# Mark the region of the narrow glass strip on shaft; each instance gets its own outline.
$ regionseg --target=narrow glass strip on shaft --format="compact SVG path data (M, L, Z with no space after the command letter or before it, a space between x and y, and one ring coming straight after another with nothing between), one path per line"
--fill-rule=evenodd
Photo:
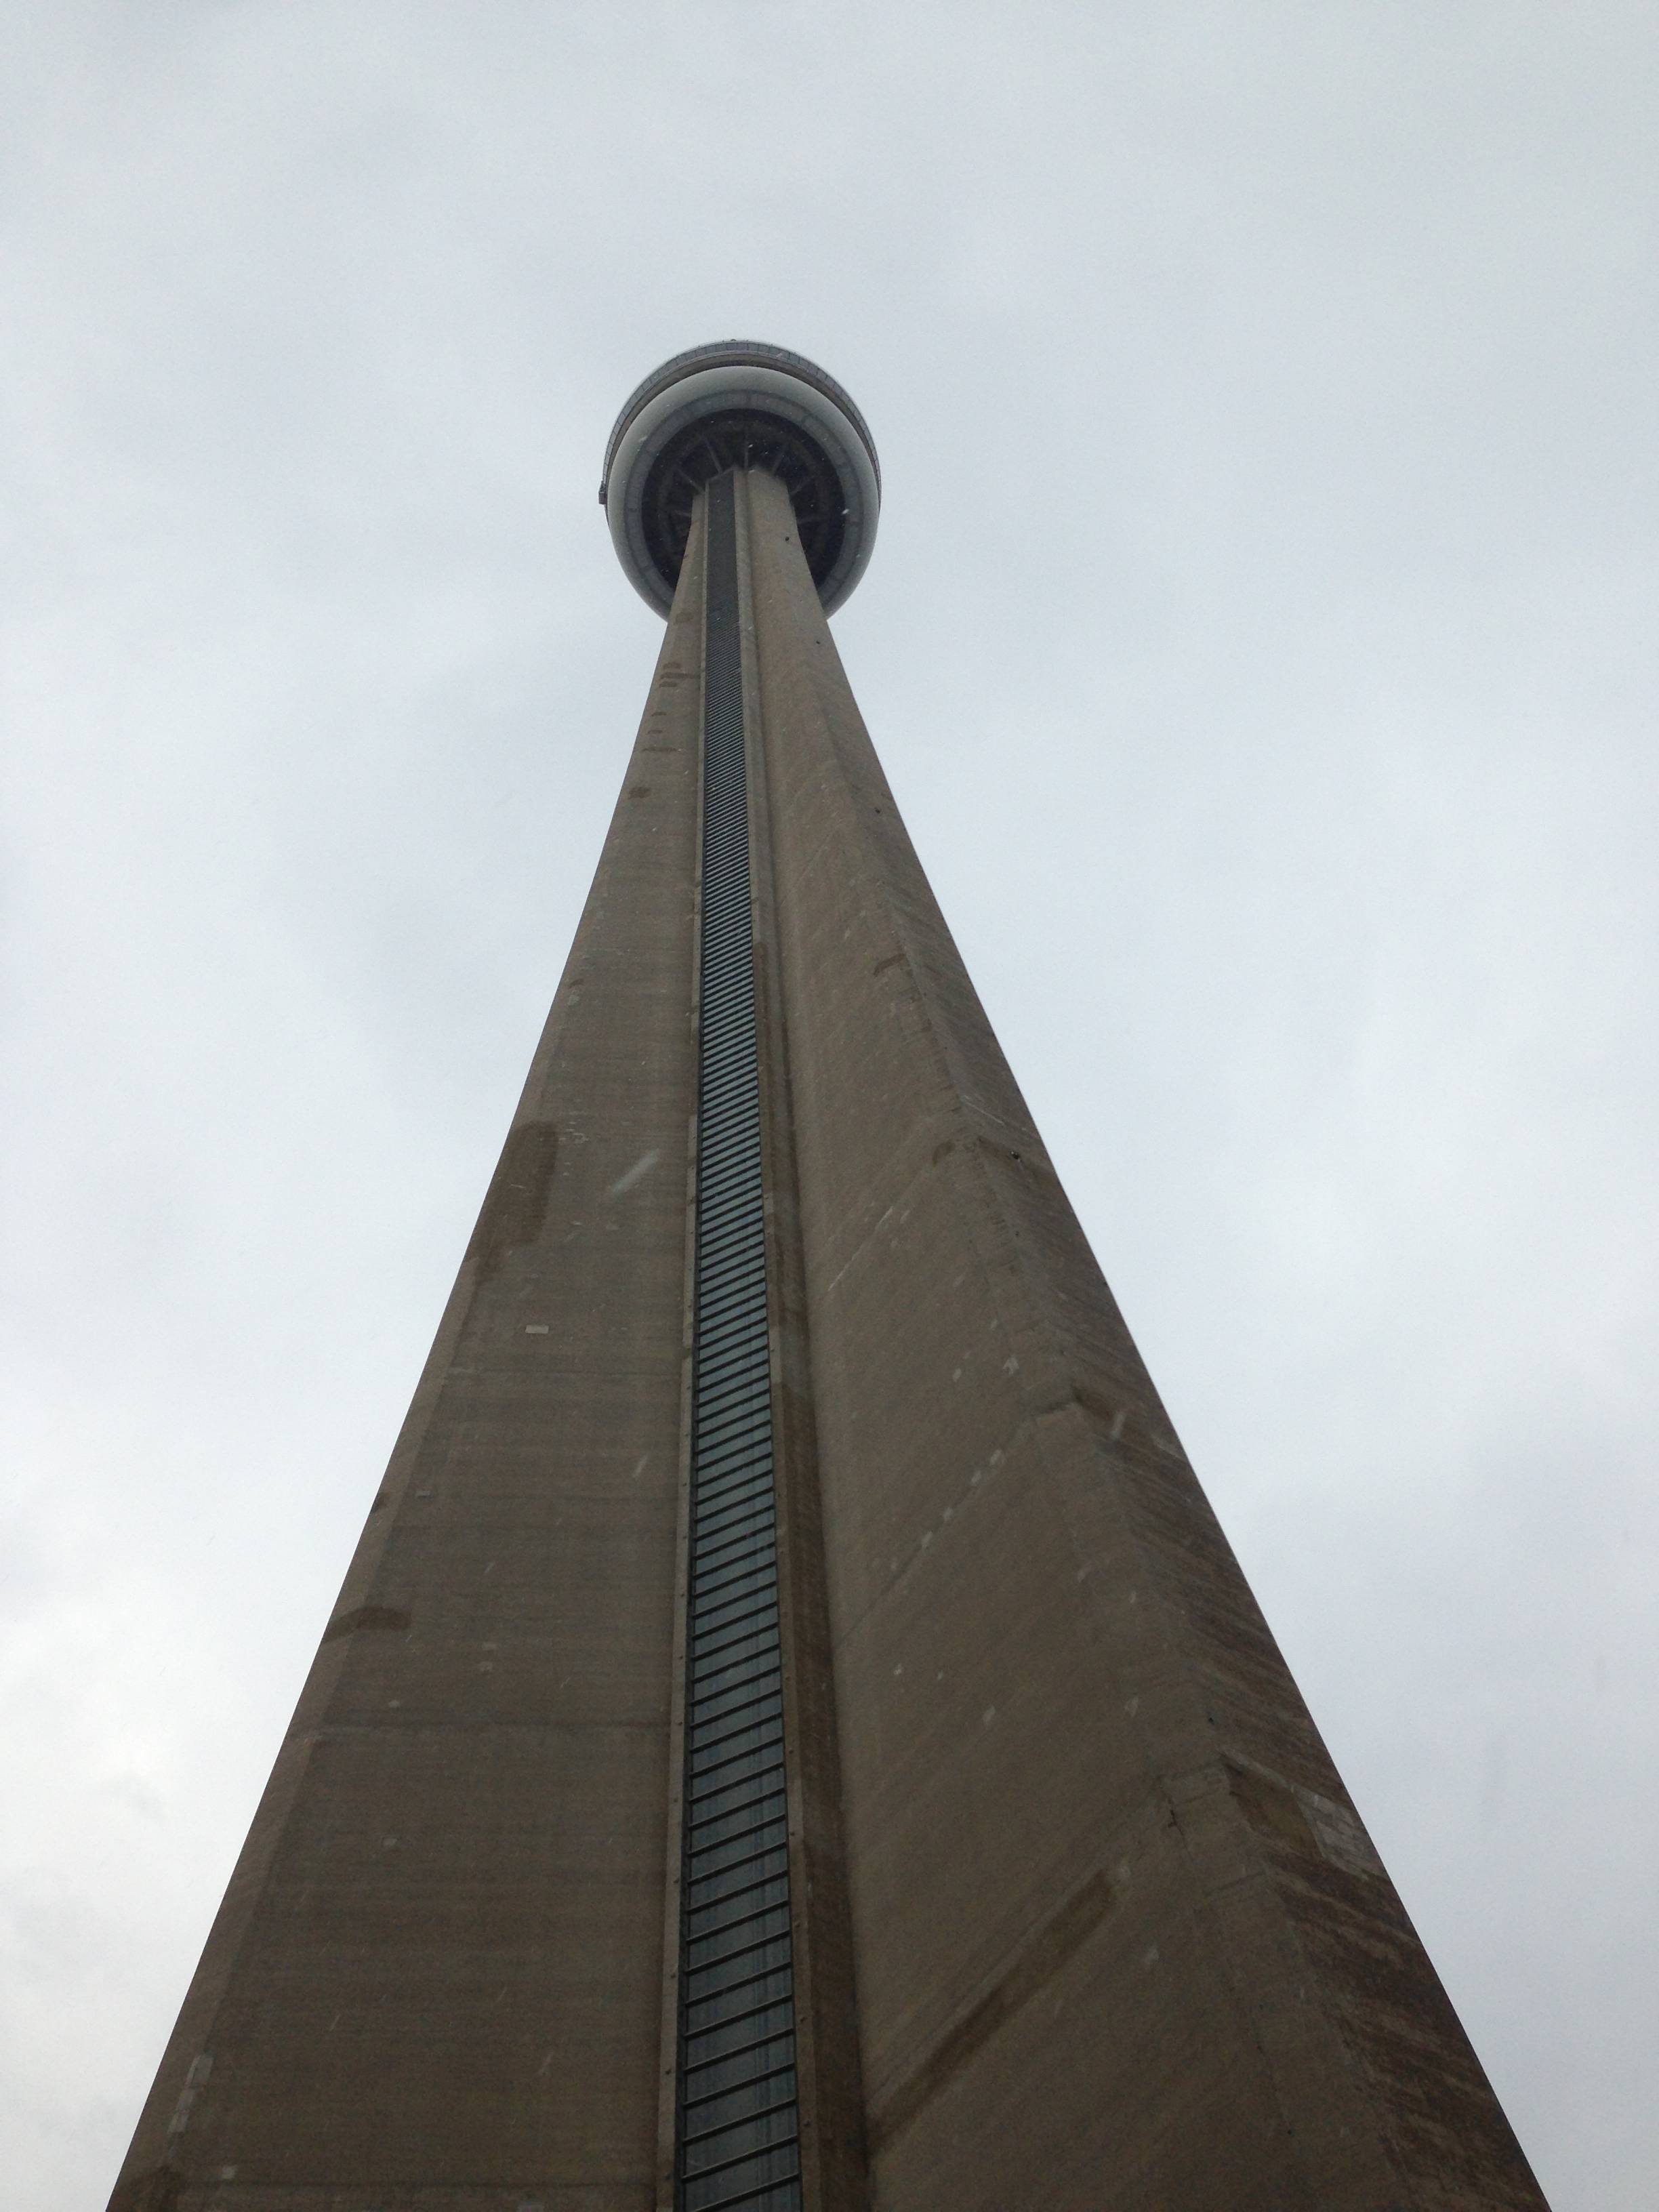
M765 1320L767 1282L734 477L730 471L708 484L698 1129L684 1829L678 2085L677 2203L680 2212L799 2212L800 2189L769 1359Z

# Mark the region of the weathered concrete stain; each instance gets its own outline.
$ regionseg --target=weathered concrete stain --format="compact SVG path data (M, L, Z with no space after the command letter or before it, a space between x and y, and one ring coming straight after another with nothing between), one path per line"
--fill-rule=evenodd
M383 1605L363 1604L337 1616L325 1631L322 1642L326 1644L340 1638L364 1631L408 1632L413 1617L407 1609Z
M508 1253L535 1242L543 1229L557 1158L559 1132L555 1121L533 1120L519 1123L510 1132L465 1257L476 1265L477 1283L489 1283Z

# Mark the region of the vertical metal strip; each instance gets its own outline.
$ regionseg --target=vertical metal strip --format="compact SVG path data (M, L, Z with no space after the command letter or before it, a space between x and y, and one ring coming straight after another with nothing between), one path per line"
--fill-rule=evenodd
M700 1030L689 1583L685 1644L685 1772L680 1944L676 2203L681 2212L796 2212L801 2203L759 1074L733 474L708 484Z

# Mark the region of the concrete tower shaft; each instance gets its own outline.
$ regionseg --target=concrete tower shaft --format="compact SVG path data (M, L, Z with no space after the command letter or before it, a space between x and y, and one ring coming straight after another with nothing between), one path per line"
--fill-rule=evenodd
M114 2212L1536 2212L1543 2200L1210 1511L1060 1186L904 831L839 662L797 495L750 452L695 481L662 656L576 942L425 1375L116 2190ZM629 430L702 367L647 385L612 441L611 492L657 466Z

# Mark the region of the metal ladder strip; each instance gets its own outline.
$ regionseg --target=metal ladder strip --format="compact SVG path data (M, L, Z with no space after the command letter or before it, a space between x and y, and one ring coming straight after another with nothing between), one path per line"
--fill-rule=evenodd
M741 2203L757 2212L799 2212L800 2188L793 2012L781 2023L767 1996L766 2107L745 2117L729 2110L712 2133L707 2051L714 1979L736 1970L760 1991L788 1990L792 1950L779 1708L746 1729L734 1713L775 1699L781 1680L776 1627L769 1347L764 1321L767 1271L734 476L728 472L707 485L702 921L700 943L697 1192L693 1301L693 1389L685 1747L686 1806L681 1910L676 2178L677 2212L712 2212L715 2203ZM708 1896L706 1871L751 1856L761 1836L781 1863L718 1901ZM750 1619L772 1639L769 1657L732 1680L734 1650Z

